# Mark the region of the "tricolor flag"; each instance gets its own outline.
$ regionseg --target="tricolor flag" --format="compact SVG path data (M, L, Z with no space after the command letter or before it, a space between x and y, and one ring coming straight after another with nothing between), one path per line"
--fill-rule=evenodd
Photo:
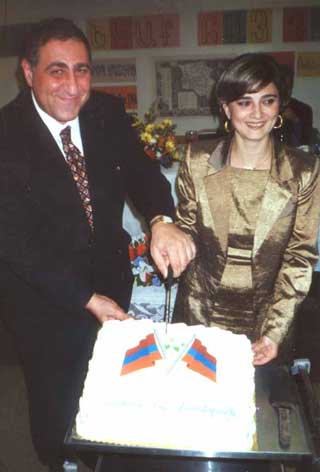
M181 359L186 362L188 367L193 370L215 382L216 380L216 364L217 362L215 357L211 355L207 352L207 348L202 344L200 340L196 338L187 352Z
M137 346L126 351L122 367L121 376L144 368L151 367L155 365L155 361L162 359L162 357L157 346L154 335L155 334L151 333L141 340Z

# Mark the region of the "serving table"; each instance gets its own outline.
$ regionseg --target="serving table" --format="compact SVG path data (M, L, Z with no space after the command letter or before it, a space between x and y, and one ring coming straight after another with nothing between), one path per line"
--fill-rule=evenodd
M270 470L270 464L280 464L280 470L285 471L288 464L292 467L290 471L308 472L313 471L315 454L314 441L310 432L310 428L305 415L302 399L293 376L290 376L290 385L294 400L294 406L290 415L290 433L291 437L290 446L286 449L282 448L279 443L278 417L276 411L271 405L269 399L273 387L274 371L277 367L264 366L256 368L256 418L257 432L255 444L249 451L216 451L212 443L212 450L196 451L163 449L140 447L132 447L103 443L86 441L77 436L73 421L66 436L65 444L72 452L89 451L96 453L99 457L95 472L183 472L265 472Z

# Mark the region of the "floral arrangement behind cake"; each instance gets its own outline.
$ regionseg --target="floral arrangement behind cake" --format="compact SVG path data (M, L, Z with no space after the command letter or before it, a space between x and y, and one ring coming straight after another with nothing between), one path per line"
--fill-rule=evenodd
M161 286L163 282L160 278L158 273L152 261L150 253L150 239L148 235L143 233L140 236L132 238L132 240L129 246L129 257L130 257L132 273L133 273L135 281L135 285L140 286L152 286L157 287Z
M157 160L165 167L171 167L173 161L180 161L180 147L177 143L176 132L175 134L176 126L170 119L165 119L159 122L156 121L158 115L157 108L157 100L151 106L149 111L143 115L145 119L141 120L136 113L132 113L132 125L136 130L140 140L144 146L144 152L149 158Z

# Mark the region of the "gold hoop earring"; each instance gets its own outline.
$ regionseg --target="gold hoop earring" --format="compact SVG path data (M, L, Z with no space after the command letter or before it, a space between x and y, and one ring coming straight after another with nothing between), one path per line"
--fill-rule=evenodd
M231 128L230 130L229 125L230 121L227 119L226 121L225 119L224 126L224 130L227 132L225 133L229 133L231 132Z
M284 122L282 115L278 114L280 115L278 115L279 123L278 125L274 125L274 129L280 129L283 125L283 120Z

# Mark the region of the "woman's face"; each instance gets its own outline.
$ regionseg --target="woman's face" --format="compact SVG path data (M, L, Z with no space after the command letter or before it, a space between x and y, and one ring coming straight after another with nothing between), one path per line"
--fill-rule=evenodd
M235 131L239 135L244 139L259 141L268 136L275 124L279 113L280 103L278 90L272 82L259 91L254 93L247 93L238 99L228 104L222 104L226 115L230 120Z

